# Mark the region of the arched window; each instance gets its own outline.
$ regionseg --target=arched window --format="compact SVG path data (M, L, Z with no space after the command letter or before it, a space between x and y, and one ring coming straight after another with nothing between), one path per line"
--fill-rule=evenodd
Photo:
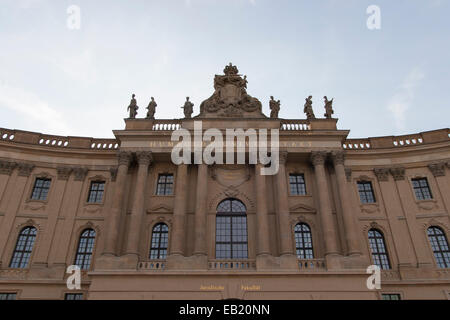
M74 264L79 266L83 270L88 270L90 267L95 240L96 232L92 229L85 229L81 234L78 245L77 253Z
M444 233L441 228L434 226L430 226L427 231L428 236L437 264L439 268L450 268L450 252L448 242L446 237Z
M217 208L216 223L216 259L248 259L247 227L246 207L241 201L234 199L226 199L219 204Z
M379 230L375 229L369 229L368 236L371 252L373 263L382 269L391 269L388 254L386 248L385 241L383 235Z
M151 259L166 259L167 254L168 242L168 226L164 223L158 223L153 227L151 245L149 257Z
M294 229L296 248L296 254L299 259L313 259L314 255L313 256L313 251L312 238L311 231L308 225L304 223L298 223Z
M33 248L37 233L37 229L34 227L26 227L22 229L19 235L12 258L10 264L10 268L27 268L28 264Z

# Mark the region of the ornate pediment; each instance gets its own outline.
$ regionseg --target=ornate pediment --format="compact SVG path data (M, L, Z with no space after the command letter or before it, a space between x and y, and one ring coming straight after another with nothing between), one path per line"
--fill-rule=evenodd
M215 75L214 82L214 87L215 91L211 97L201 103L200 108L200 114L195 118L215 118L219 117L232 118L239 118L243 117L250 118L267 118L262 112L262 106L259 100L247 94L247 81L246 76L242 77L238 72L238 68L230 63L224 70L224 75Z
M289 209L291 213L315 213L316 211L316 209L307 205L303 204L298 204L296 205L295 205Z

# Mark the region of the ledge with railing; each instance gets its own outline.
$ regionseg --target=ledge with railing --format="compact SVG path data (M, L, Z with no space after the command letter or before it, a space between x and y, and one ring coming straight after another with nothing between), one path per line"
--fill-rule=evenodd
M299 270L304 271L326 271L326 267L325 260L323 259L298 259L298 264Z
M348 150L364 150L373 149L394 148L398 148L412 146L423 145L442 142L450 141L450 129L443 129L405 135L397 136L390 136L359 139L347 139L343 142L342 147Z
M143 261L138 263L137 269L140 270L152 270L156 271L161 270L165 270L166 268L166 260L162 259L158 260L146 261Z
M232 259L228 260L217 259L213 259L208 261L208 269L211 270L228 270L226 271L234 270L239 271L252 270L256 270L256 261L251 259L233 260Z

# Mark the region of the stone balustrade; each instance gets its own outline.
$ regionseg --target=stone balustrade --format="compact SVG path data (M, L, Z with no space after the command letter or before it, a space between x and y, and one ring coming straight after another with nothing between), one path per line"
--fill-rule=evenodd
M281 120L281 125L280 130L283 131L300 131L311 130L310 123L306 120Z
M304 271L326 271L326 267L325 260L323 259L298 259L298 264L299 270Z
M166 267L166 261L164 260L153 260L151 261L142 261L138 263L137 269L140 270L164 270Z
M216 259L212 260L208 260L208 268L211 270L255 270L256 268L256 264L255 260L246 259L240 260L229 260Z
M363 139L346 139L342 145L344 149L351 150L383 149L384 148L397 148L430 144L433 143L445 142L450 141L450 129L443 129L412 134L407 135L379 137Z

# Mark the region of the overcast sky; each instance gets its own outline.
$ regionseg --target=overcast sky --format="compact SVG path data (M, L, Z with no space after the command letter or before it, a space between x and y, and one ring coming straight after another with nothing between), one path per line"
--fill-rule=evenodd
M185 97L190 96L197 115L199 104L213 93L213 74L222 74L225 65L232 61L248 79L248 93L262 101L264 113L269 114L268 102L271 95L281 100L280 118L304 118L303 107L305 97L312 94L316 116L323 116L323 95L334 98L335 116L339 118L338 128L351 130L350 138L412 133L450 127L450 0L290 0L136 0L132 1L118 0L0 0L0 127L53 134L101 137L113 137L112 129L123 129L131 94L135 93L140 107L138 117L144 117L151 95L158 104L156 118L181 118ZM366 23L369 16L366 12L368 5L378 5L381 11L381 30L369 30ZM80 30L68 29L67 20L74 16L66 12L72 4L81 9Z

